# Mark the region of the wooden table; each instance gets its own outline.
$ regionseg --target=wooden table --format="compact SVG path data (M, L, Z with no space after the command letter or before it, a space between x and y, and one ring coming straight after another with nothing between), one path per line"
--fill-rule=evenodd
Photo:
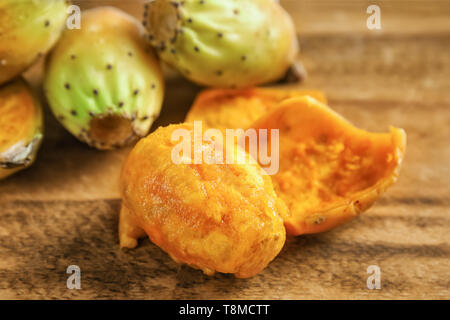
M382 31L371 31L366 28L366 1L281 1L295 18L302 47L301 58L310 76L300 87L321 89L329 96L330 106L362 128L375 131L386 131L390 125L404 128L408 135L408 148L400 179L370 210L349 224L326 233L289 239L281 253L261 274L249 279L237 279L230 275L205 276L199 271L174 263L164 252L145 239L136 250L119 250L117 228L120 201L117 190L117 180L121 164L129 149L110 152L102 152L91 149L76 140L61 127L47 111L46 118L46 137L35 166L0 182L0 298L53 298L76 299L84 298L197 299L360 299L395 299L450 298L450 65L450 3L443 1L372 1L380 4ZM167 81L167 93L162 115L153 127L181 121L200 88L178 77L170 76ZM68 290L66 268L73 263L81 268L81 290ZM378 265L381 269L381 290L369 290L366 286L368 265ZM25 75L39 89L42 67L38 64ZM129 1L121 7L135 14L140 14L141 1ZM84 8L109 1L82 1Z

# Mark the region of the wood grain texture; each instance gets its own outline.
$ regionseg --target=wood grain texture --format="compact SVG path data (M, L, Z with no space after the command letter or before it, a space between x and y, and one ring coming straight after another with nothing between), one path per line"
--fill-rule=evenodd
M386 131L389 125L403 127L408 135L407 153L399 181L367 212L345 226L322 234L289 238L280 255L260 274L250 279L237 279L230 275L205 276L201 272L176 264L163 252L146 239L135 250L119 250L117 228L120 201L117 190L117 180L121 164L129 149L110 152L101 152L89 148L77 141L58 124L48 110L46 116L46 137L36 163L30 168L0 182L0 298L131 299L385 299L450 299L450 72L450 30L448 1L380 1L385 29L380 32L369 32L365 27L367 1L288 1L281 1L295 18L302 47L301 59L308 71L309 77L300 87L324 90L329 98L330 106L361 128L374 131ZM167 92L162 114L154 127L182 121L196 94L201 88L171 74L167 81ZM72 264L80 265L82 275L82 290L68 290L66 268ZM108 3L117 5L139 16L140 1L82 1L83 8ZM366 289L367 267L374 264L381 267L381 290ZM42 65L37 64L25 75L39 92Z

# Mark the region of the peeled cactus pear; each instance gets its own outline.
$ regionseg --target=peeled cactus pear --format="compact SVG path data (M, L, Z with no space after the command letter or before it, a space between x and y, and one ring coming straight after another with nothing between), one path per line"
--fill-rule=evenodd
M148 32L147 38L156 49L161 59L181 72L184 76L198 84L215 87L248 87L277 80L282 77L293 62L298 51L295 29L291 18L283 8L273 0L190 0L180 1L166 0L155 0L146 4L144 23Z
M101 7L82 12L81 29L66 30L47 61L44 89L51 108L55 116L65 128L80 140L99 149L111 149L125 145L140 137L147 135L153 122L159 115L162 104L164 89L163 76L159 62L144 38L144 28L136 19L117 9L109 7Z
M43 137L43 119L41 106L29 87L22 79L18 79L0 88L0 180L14 173L31 165L34 160Z
M68 5L66 0L0 0L0 84L3 84L21 73L29 66L33 63L35 59L44 54L53 46L59 37L64 26L67 16L66 12Z

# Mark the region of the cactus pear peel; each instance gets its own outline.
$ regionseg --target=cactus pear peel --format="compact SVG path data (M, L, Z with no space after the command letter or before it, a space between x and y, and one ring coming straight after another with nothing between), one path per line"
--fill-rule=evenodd
M0 125L0 180L16 172L29 166L33 163L43 137L43 119L41 106L29 87L22 79L19 79L0 87Z
M257 120L251 127L257 129L279 129L279 149L280 169L272 178L276 192L285 201L291 213L283 218L288 234L293 235L322 232L331 229L348 221L369 208L385 190L397 180L406 148L406 134L404 130L392 127L388 133L371 133L355 127L325 105L309 96L293 98L283 101L278 108Z
M187 115L185 122L191 122L198 120L202 121L209 127L223 130L237 128L247 129L251 124L264 115L272 111L278 106L281 101L292 97L311 96L321 102L326 103L326 98L323 92L316 90L287 90L271 88L250 88L246 89L208 89L201 92L196 98L193 105Z

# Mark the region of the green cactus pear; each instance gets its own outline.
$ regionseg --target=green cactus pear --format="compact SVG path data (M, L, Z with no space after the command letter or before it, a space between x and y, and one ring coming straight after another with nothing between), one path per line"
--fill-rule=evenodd
M187 0L183 1L163 0L155 0L145 4L144 24L148 32L147 38L156 49L161 59L178 70L187 78L201 85L217 87L244 87L257 85L277 80L282 77L293 62L298 51L294 25L290 17L279 4L272 0Z
M0 84L3 84L21 73L40 56L46 53L55 43L59 37L66 21L67 15L66 11L68 7L67 1L63 0L0 0Z
M69 132L81 140L99 149L111 149L125 145L140 137L147 135L153 122L160 113L164 91L163 76L159 62L144 38L144 28L137 20L118 9L110 7L102 7L83 11L80 30L66 30L47 60L44 88L50 106L55 116Z
M0 180L14 173L31 165L35 158L43 137L43 117L41 105L25 81L20 78L0 87Z

